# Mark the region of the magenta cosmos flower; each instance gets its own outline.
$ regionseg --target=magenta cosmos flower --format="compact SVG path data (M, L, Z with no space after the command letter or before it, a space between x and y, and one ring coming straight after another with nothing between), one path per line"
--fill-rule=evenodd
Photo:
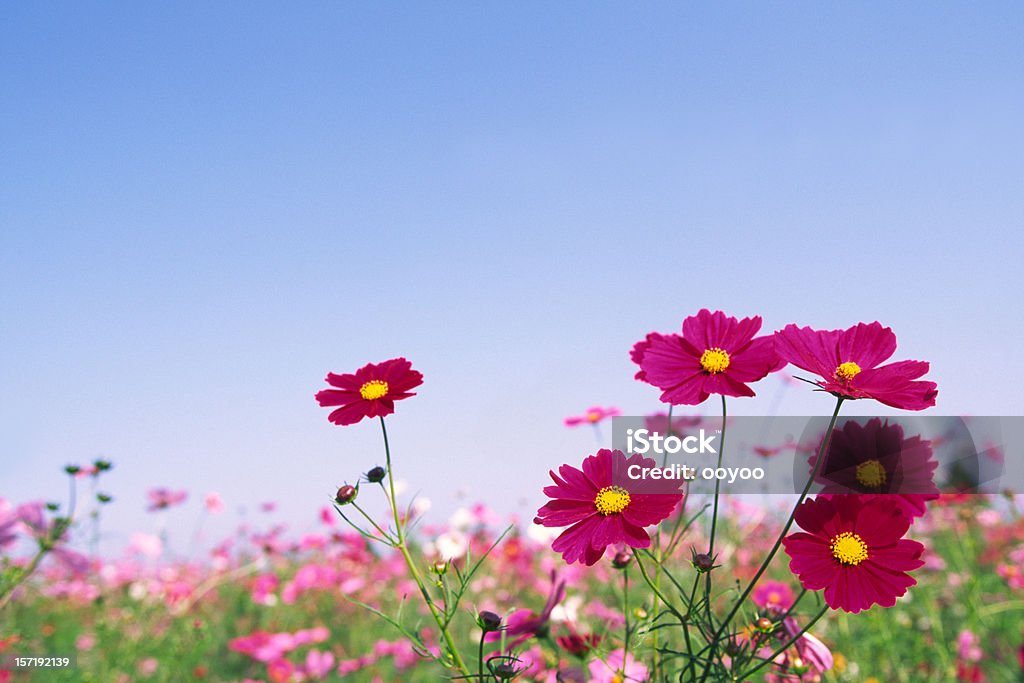
M889 608L916 582L907 572L922 566L923 544L903 538L910 526L910 518L895 501L882 496L839 495L804 501L795 513L795 520L804 531L791 534L783 540L785 551L791 557L790 568L807 590L824 590L825 601L832 608L854 613L870 608L874 603Z
M592 566L600 559L609 545L625 544L635 548L647 548L651 541L644 527L656 524L668 517L682 498L682 494L653 494L641 493L616 484L632 482L626 475L629 466L654 467L655 461L636 454L628 458L620 451L603 449L583 460L582 470L563 464L557 476L552 470L550 475L556 485L544 487L544 493L553 499L539 509L534 522L547 527L569 527L556 538L552 545L553 550L562 554L567 564L579 561Z
M851 418L832 433L828 451L815 479L824 486L820 494L856 494L888 496L901 506L912 518L924 515L926 508L926 502L938 498L939 491L934 481L934 472L939 463L933 458L931 443L917 435L905 437L902 425L875 417L865 422ZM813 472L817 459L817 452L809 458L809 468Z
M750 397L756 394L747 385L785 366L775 352L773 336L754 337L762 325L761 317L737 319L718 311L713 313L704 308L697 315L686 318L682 326L682 335L652 333L633 347L630 358L642 368L635 377L662 390L661 401L672 404L697 405L713 394Z
M339 425L352 425L367 417L382 417L394 413L394 402L415 395L409 391L423 383L423 377L421 373L412 369L410 362L404 358L396 358L377 364L369 363L352 374L327 373L326 382L336 388L319 391L315 397L321 407L341 406L328 415L329 422Z
M836 396L851 399L873 398L886 405L900 409L921 410L935 405L937 385L930 381L915 381L929 371L929 362L910 360L879 365L892 356L897 346L894 332L877 321L869 324L861 323L846 330L816 330L789 325L775 335L775 349L784 360L802 369L821 376L818 386Z

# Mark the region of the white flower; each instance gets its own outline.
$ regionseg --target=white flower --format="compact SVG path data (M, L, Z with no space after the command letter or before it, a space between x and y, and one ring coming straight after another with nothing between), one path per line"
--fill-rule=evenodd
M469 542L469 538L465 533L456 530L452 530L438 536L435 542L435 548L439 556L444 560L448 561L463 557L468 550Z

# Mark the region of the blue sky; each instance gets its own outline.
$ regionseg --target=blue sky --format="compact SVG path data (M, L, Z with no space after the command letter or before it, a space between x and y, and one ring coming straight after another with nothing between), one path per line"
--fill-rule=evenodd
M547 468L588 454L593 437L561 428L561 418L598 402L636 413L657 409L655 390L634 382L627 349L649 330L671 331L701 306L763 317L769 332L791 322L829 328L877 319L897 330L900 357L931 360L942 413L1020 414L1024 200L1024 8L1014 3L630 5L561 3L357 5L27 3L0 8L0 495L17 500L61 495L60 465L101 455L112 458L111 548L129 529L154 527L142 512L145 487L165 484L193 491L192 507L174 519L189 530L203 491L220 490L232 509L277 499L285 517L302 526L336 485L380 460L376 427L333 428L311 398L325 374L404 354L427 376L419 396L402 404L391 425L399 473L444 511L458 491L507 511L536 509ZM822 396L792 389L783 396L780 411L805 415L830 409ZM763 413L778 384L768 379L761 399L735 402L735 412Z

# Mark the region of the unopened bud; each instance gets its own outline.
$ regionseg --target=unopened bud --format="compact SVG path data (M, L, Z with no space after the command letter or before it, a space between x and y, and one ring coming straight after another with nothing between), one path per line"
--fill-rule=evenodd
M623 569L627 567L632 560L632 554L624 550L616 553L612 560L612 566L617 569Z
M71 464L64 466L64 472L70 475L74 475L80 472L81 470L80 466Z
M357 493L357 489L353 486L347 484L340 487L337 491L335 501L340 505L345 505L355 500Z
M98 502L105 504L112 501L112 497L108 494L100 492L102 493L97 493L97 498Z
M701 573L706 573L710 571L714 568L714 558L710 555L706 553L701 553L693 556L692 563L695 568Z
M492 632L500 629L502 621L501 617L496 613L489 611L481 611L478 615L477 622L481 629L486 632Z
M774 623L769 619L765 617L760 617L755 623L755 627L760 631L766 633L770 633L774 628Z
M431 567L432 572L440 576L446 574L448 567L448 562L444 561L438 561L433 563Z
M366 473L367 480L372 483L379 483L385 478L386 474L385 468L381 466L375 466Z

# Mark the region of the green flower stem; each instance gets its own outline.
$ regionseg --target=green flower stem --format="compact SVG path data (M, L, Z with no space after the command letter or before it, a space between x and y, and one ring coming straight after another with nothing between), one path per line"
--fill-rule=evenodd
M713 510L711 525L708 554L714 557L714 548L719 507L720 485L720 479L716 476ZM727 415L725 395L721 395L722 411L722 425L717 463L716 467L721 468L724 453ZM710 593L710 572L708 572L708 590Z
M383 415L380 420L384 442L387 471L390 494L390 506L392 511L396 529L397 547L400 551L406 563L412 577L416 583L427 606L444 639L446 645L454 660L456 666L465 677L472 677L471 673L460 653L449 630L446 622L431 598L415 561L412 557L407 546L401 519L398 510L388 438Z
M803 489L782 530L769 553L763 561L758 570L723 621L721 625L714 635L713 641L717 642L765 572L781 546L784 538L794 522L796 512L808 494L822 465L844 398L840 396L837 401L827 429L819 448L815 464ZM701 679L701 683L706 680L711 669L707 669Z
M661 551L661 527L659 523L653 541L653 549L657 554L655 566L655 584L657 588L652 605L652 615L657 614L661 580L661 564L665 556ZM652 635L652 679L657 680L660 668L659 635L658 630L653 630ZM668 408L667 419L667 437L672 435L672 418L674 406L670 403ZM684 513L681 507L669 543L670 548L676 531L678 524ZM667 458L667 452L663 460L662 465L663 467Z
M629 606L628 579L628 566L622 569L623 581L623 606L624 628L623 655L623 661L625 662L628 656L630 639Z

